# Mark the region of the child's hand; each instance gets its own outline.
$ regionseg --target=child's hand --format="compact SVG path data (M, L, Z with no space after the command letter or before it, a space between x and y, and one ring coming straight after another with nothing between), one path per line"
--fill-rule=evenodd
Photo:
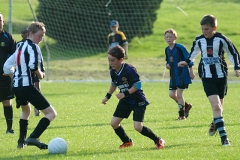
M117 96L116 97L119 99L121 99L125 97L124 93L119 93L115 95Z
M169 64L166 64L166 68L168 69L172 69L171 68Z
M102 101L102 104L105 104L103 105L107 104L108 98L105 97Z
M178 63L178 67L183 67L187 65L187 62L185 61L181 61Z
M240 70L235 70L235 74L237 78L238 77L240 76Z

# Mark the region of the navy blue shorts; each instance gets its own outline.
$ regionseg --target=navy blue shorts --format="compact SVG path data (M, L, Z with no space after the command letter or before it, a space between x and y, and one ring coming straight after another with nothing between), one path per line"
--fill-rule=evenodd
M12 90L12 81L10 77L8 76L0 76L0 102L4 101L5 100L9 100L14 98L14 94Z
M37 90L34 86L26 86L24 87L14 87L13 90L16 97L16 107L18 108L22 105L27 105L28 103L29 102L39 110L42 110L47 108L51 105L50 104L41 93L41 92Z
M220 99L223 99L224 97L227 93L227 78L202 78L202 81L203 87L207 97L213 95L218 95Z
M133 111L133 121L143 122L144 118L145 110L146 110L146 106L132 105L131 105L125 101L124 100L120 100L113 115L113 116L121 118L128 118L132 111Z

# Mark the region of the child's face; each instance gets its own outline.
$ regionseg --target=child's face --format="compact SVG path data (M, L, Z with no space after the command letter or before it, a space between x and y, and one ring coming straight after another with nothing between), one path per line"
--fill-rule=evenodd
M176 38L174 34L170 33L166 33L165 36L165 41L169 44L167 45L171 45L175 43Z
M202 32L206 39L207 38L211 38L214 34L216 30L216 27L212 27L208 25L201 25Z
M113 69L117 71L119 71L121 68L123 60L123 59L122 57L119 61L116 57L111 56L113 55L108 54L109 65L113 68L111 69Z
M116 33L117 32L119 27L117 26L111 26L110 28L112 32Z
M29 34L29 39L33 41L34 43L38 44L42 41L45 34L42 30L40 30L34 34L31 32Z

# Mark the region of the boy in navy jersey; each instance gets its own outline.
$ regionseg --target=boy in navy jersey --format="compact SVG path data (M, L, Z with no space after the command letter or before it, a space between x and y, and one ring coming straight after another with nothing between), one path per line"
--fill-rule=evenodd
M16 43L11 34L10 34L3 29L4 23L4 19L2 14L0 12L0 102L2 102L3 106L4 114L7 125L6 135L7 134L14 134L14 130L12 128L13 120L13 116L12 99L14 98L14 94L12 90L11 82L12 82L10 77L8 76L4 76L3 73L3 66L8 57L12 54L13 54L16 48Z
M228 56L234 67L235 75L239 78L240 74L239 53L232 43L227 37L220 33L216 32L217 26L217 20L215 16L211 15L205 15L200 22L203 34L197 37L194 42L189 56L186 61L179 62L179 66L182 67L186 65L193 66L194 59L201 53L201 58L199 72L200 72L204 90L209 101L213 112L213 122L209 130L209 135L213 136L216 132L218 130L221 140L222 146L229 146L230 144L225 128L223 116L222 114L223 110L223 100L226 92L227 86L227 71L225 63L223 57L224 59L223 53L226 52Z
M121 148L129 147L133 145L133 143L129 136L125 132L125 131L120 123L124 118L128 118L132 110L133 112L133 116L134 126L135 130L143 135L148 137L153 140L155 144L157 149L162 149L164 146L164 140L159 137L155 134L148 128L143 125L143 121L146 108L149 103L146 98L144 94L141 86L141 82L138 74L135 68L129 64L123 63L124 55L124 49L119 45L112 48L108 51L108 58L110 66L111 66L110 73L112 81L108 92L102 102L104 105L110 99L112 94L116 89L118 87L120 91L116 96L119 100L119 102L114 113L111 121L111 125L115 132L119 137L123 143L120 147Z
M13 76L13 90L16 97L16 107L20 108L21 105L22 112L19 123L20 127L20 131L17 148L24 148L26 144L29 145L33 145L41 149L47 149L49 145L40 142L39 138L42 134L47 128L52 120L54 120L57 114L53 107L46 99L37 88L34 87L34 75L36 74L40 80L46 75L41 70L40 64L42 64L43 60L40 48L38 45L42 40L45 34L46 30L44 24L40 22L32 22L28 28L28 38L22 43L20 45L11 57L10 56L4 65L4 71L5 75ZM26 138L28 126L29 119L31 110L30 103L43 112L45 116L40 120L36 127L27 139Z
M170 78L169 91L169 95L173 100L177 102L178 106L178 110L179 116L176 120L185 120L189 115L189 111L192 107L192 105L187 103L184 98L183 95L183 90L188 89L188 85L191 84L191 80L188 66L180 67L178 67L178 62L183 61L187 59L189 54L184 46L175 42L177 38L177 32L173 29L169 29L167 30L166 30L164 35L166 41L168 45L165 50L166 60L166 68L170 70ZM192 69L191 67L190 70ZM193 76L192 79L194 78Z

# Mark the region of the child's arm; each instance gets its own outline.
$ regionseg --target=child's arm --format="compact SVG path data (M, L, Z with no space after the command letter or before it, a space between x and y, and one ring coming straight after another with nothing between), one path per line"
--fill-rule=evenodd
M195 75L193 71L192 67L189 68L190 78L193 80L195 77Z
M106 104L106 103L111 97L113 92L116 90L116 86L115 85L111 84L108 92L102 101L102 104Z
M124 59L128 59L128 43L126 43L123 45L124 51L125 49L125 54Z

